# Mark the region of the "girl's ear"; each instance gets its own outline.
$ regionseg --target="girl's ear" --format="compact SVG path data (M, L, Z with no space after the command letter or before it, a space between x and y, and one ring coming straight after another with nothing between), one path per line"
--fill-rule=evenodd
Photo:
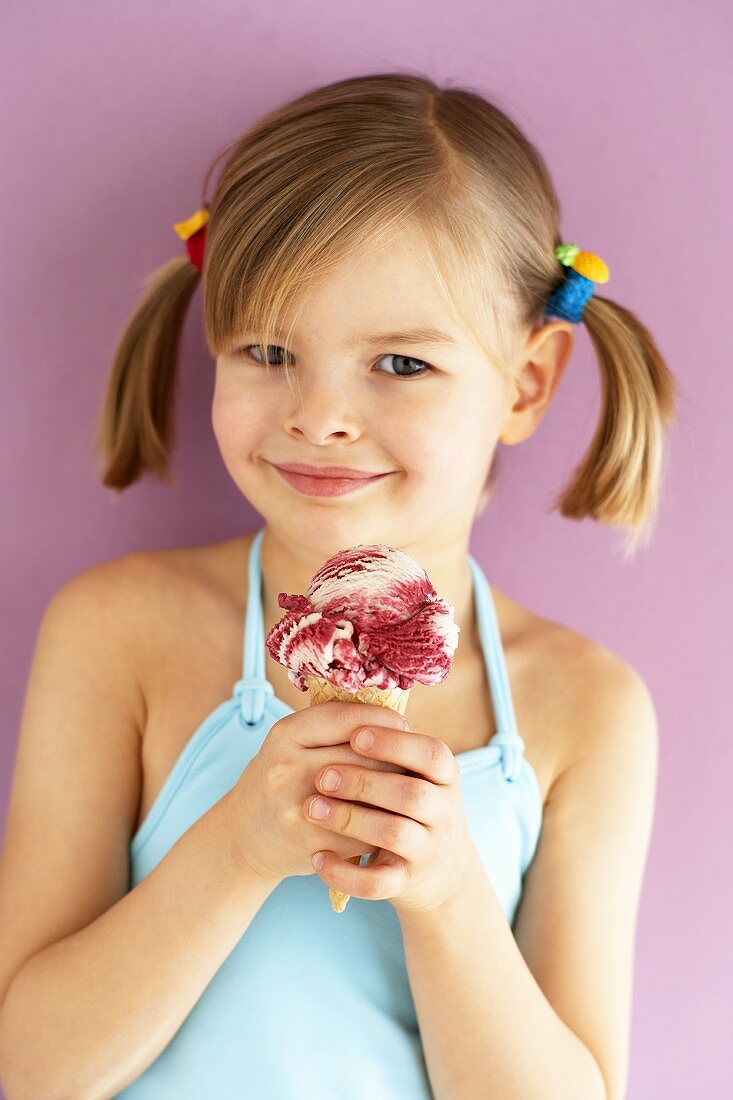
M499 441L509 445L519 443L533 434L546 412L552 397L559 383L573 348L574 334L571 322L553 321L534 331L528 339L522 354L522 368L518 379L512 388L511 405L505 419Z

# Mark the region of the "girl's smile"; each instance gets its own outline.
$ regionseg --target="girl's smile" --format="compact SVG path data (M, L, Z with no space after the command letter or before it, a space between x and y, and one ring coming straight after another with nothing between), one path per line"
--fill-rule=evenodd
M297 491L310 496L317 496L332 497L348 494L380 481L389 476L390 472L366 478L352 478L311 476L286 470L277 466L273 466L283 480Z

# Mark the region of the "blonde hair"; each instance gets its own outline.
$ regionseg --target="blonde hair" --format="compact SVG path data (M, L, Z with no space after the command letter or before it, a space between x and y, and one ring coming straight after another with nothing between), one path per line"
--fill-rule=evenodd
M203 276L203 310L206 341L213 357L232 349L238 334L255 331L264 347L275 342L279 316L308 284L319 280L355 250L409 227L421 235L436 277L455 313L491 362L509 379L517 379L521 365L517 353L529 332L545 322L545 301L566 275L553 250L561 242L559 202L542 156L503 111L470 88L439 87L424 75L402 72L351 77L313 90L266 115L217 155L206 174L203 195L216 165L226 160L209 205ZM583 317L601 365L602 405L596 433L571 479L548 508L577 521L587 516L628 531L624 549L627 560L649 536L659 503L665 424L674 419L675 381L648 330L631 311L596 293L587 303ZM147 471L170 483L169 455L175 440L172 409L181 329L201 273L183 253L154 271L117 345L95 437L103 484L119 492ZM497 447L478 510L493 492L497 468Z

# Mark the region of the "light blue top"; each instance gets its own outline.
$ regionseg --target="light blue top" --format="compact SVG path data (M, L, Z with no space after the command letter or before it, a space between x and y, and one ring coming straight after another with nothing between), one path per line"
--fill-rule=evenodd
M351 898L345 913L334 913L325 884L314 874L288 877L272 891L158 1059L119 1095L134 1100L234 1100L308 1100L328 1096L330 1100L423 1100L432 1096L406 967L399 920L390 901ZM130 846L130 889L151 872L180 836L233 786L275 722L294 710L276 696L266 677L260 553L263 529L250 544L242 674L231 695L204 720L185 746ZM461 790L471 836L510 925L520 899L523 877L535 853L542 822L542 798L536 774L524 755L524 742L518 733L491 590L482 570L469 553L478 624L498 730L485 746L455 754L461 770Z

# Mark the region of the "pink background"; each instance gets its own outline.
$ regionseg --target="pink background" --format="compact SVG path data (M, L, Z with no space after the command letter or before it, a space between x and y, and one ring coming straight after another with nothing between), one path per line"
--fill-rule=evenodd
M66 2L5 4L2 39L3 254L2 491L2 685L6 716L1 761L4 818L27 675L40 618L51 596L68 578L90 565L137 550L211 542L259 527L261 517L242 499L221 462L209 423L214 368L202 338L200 289L193 300L182 346L174 490L146 479L115 501L96 479L90 439L115 343L148 273L183 247L171 227L198 207L204 171L215 153L265 111L313 86L360 73L414 68L438 80L472 85L505 108L546 156L562 201L564 238L602 255L611 269L610 295L636 312L652 330L683 390L656 535L650 548L625 567L613 532L589 521L578 524L545 513L551 497L568 478L595 429L600 393L598 370L587 333L579 326L575 351L549 415L526 445L504 449L499 497L476 524L471 547L496 585L539 613L568 624L629 660L647 681L656 702L662 736L657 811L639 918L629 1098L720 1098L733 1095L730 1049L733 958L730 867L731 671L731 448L729 427L733 382L726 317L730 317L728 267L733 248L730 198L732 86L725 64L733 47L731 5L718 2L512 3L309 0L276 4Z

